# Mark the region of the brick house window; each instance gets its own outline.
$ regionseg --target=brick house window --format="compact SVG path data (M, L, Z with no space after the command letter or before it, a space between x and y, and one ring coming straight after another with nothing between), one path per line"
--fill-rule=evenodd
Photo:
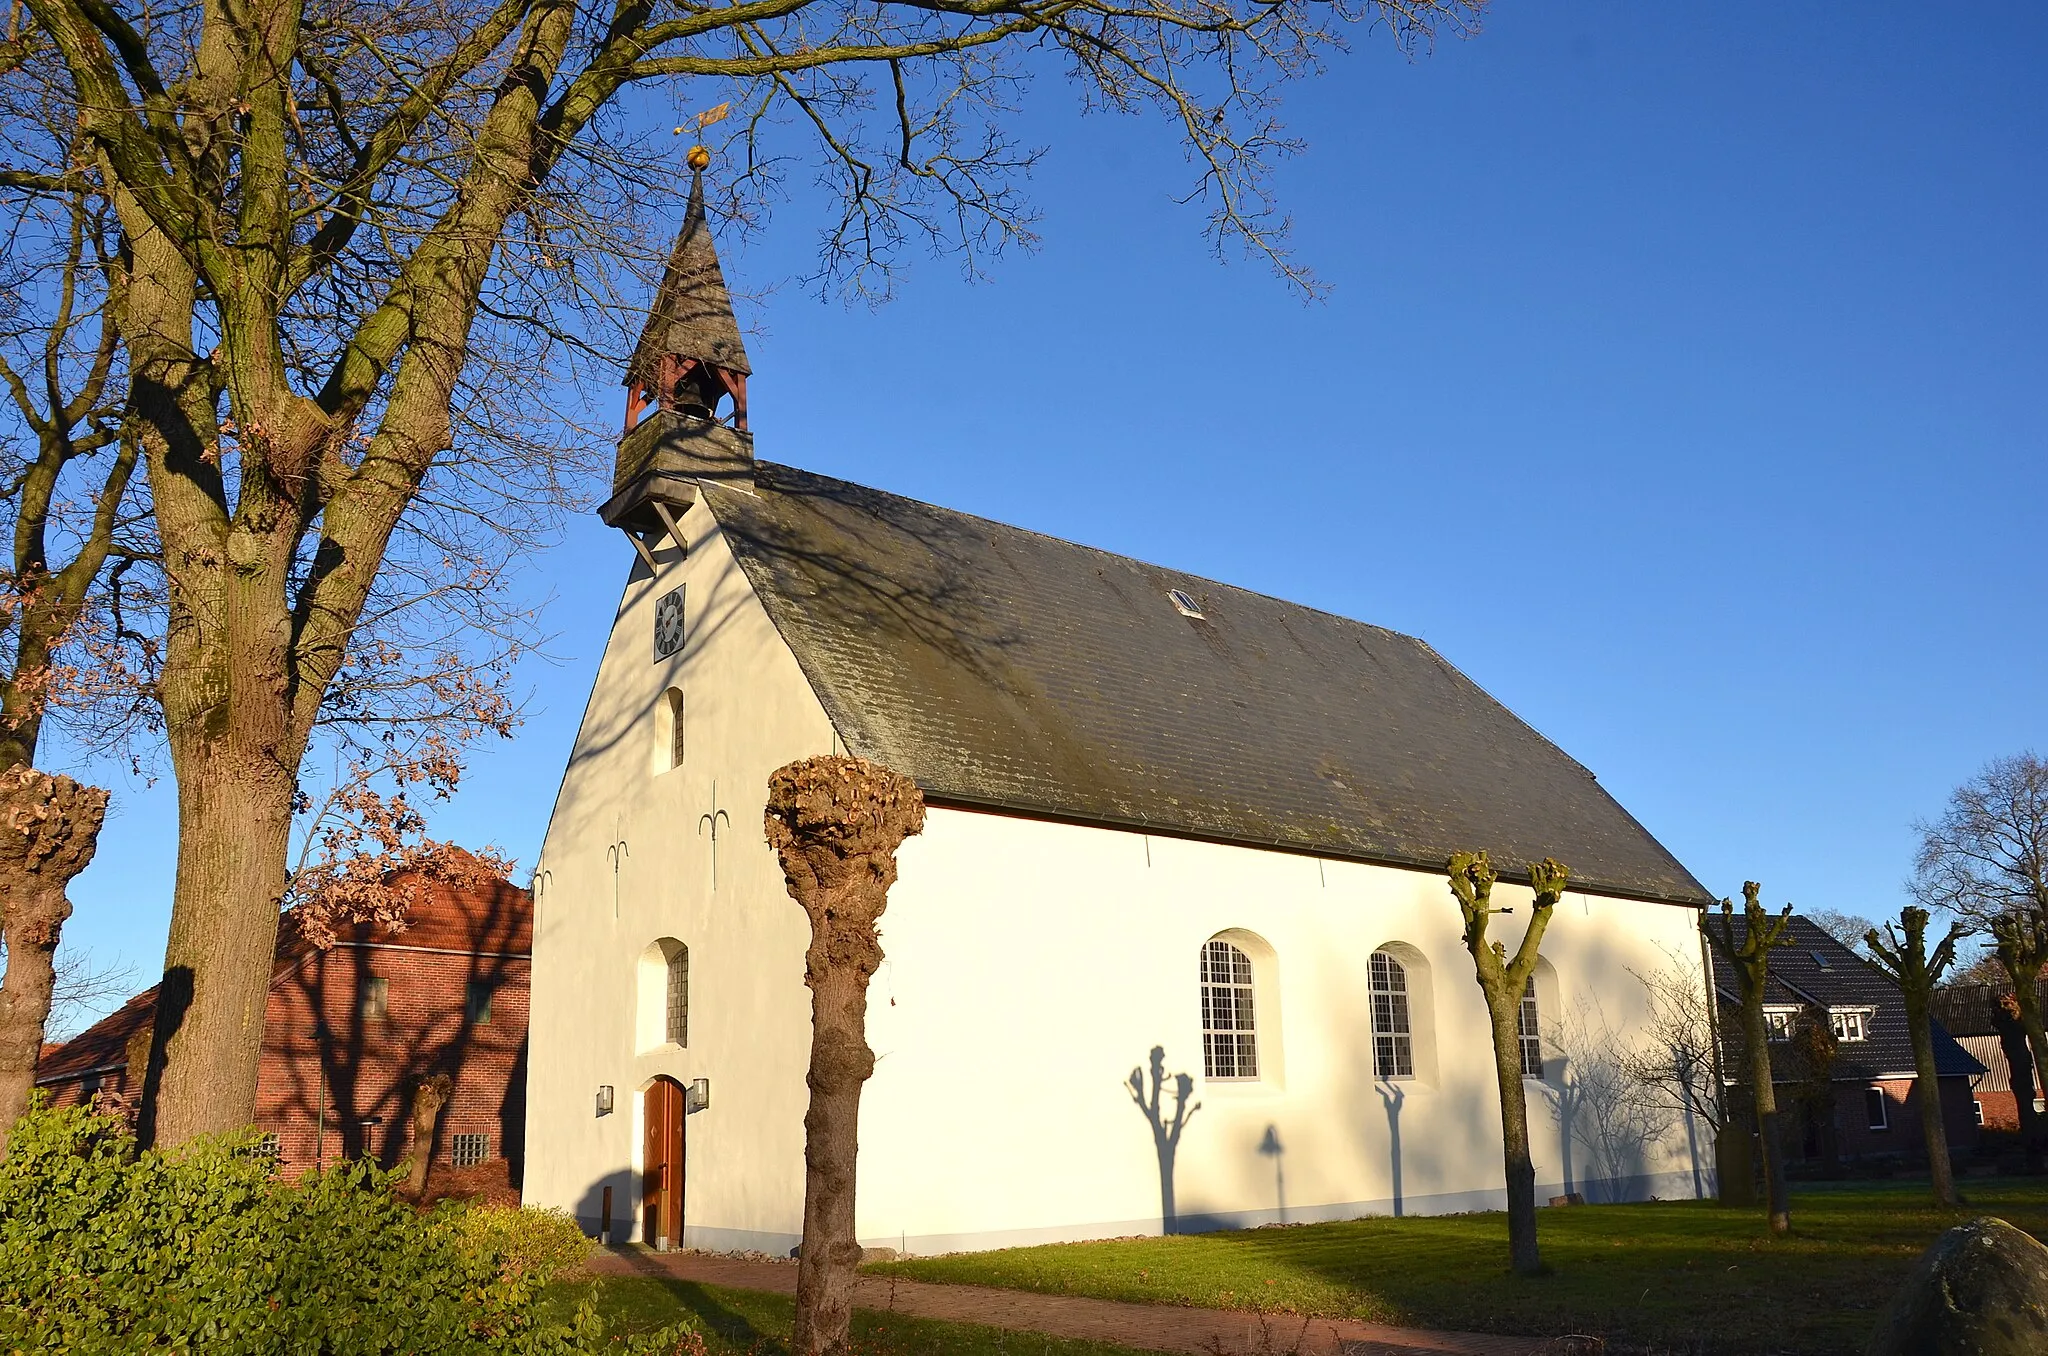
M689 955L687 946L679 946L667 962L666 993L666 1038L670 1043L687 1047L689 996Z
M1866 1104L1868 1128L1874 1131L1888 1130L1888 1104L1884 1089L1877 1087L1866 1088Z
M470 980L466 987L466 1015L469 1022L475 1025L491 1024L492 1019L492 1000L495 986L489 980Z
M1984 1108L1981 1099L1973 1098L1972 1103L1974 1122L1979 1128L1985 1124Z
M266 1132L259 1137L256 1148L257 1153L274 1161L281 1157L281 1135L277 1132Z
M1832 1033L1838 1042L1861 1042L1867 1040L1869 1013L1863 1010L1845 1009L1832 1011L1830 1015Z
M368 977L363 980L359 992L359 1015L366 1020L384 1020L388 1015L389 980L383 977Z
M451 1158L454 1165L459 1168L474 1167L488 1160L490 1156L489 1133L461 1133L451 1136Z

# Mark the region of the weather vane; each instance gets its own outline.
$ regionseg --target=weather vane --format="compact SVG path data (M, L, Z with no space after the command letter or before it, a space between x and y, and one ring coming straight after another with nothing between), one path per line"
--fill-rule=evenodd
M692 127L698 133L729 116L731 106L729 102L723 102L710 109L698 113L690 123L677 126L672 130L678 136ZM686 162L692 170L700 172L709 166L711 157L709 149L700 143L692 145L686 156Z

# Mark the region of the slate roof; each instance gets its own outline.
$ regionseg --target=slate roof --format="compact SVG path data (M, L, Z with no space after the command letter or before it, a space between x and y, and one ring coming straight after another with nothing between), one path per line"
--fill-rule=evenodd
M1879 969L1812 922L1795 914L1789 919L1788 943L1770 952L1766 1005L1874 1009L1863 1042L1841 1042L1830 1073L1833 1083L1914 1077L1914 1061L1903 1003L1897 986ZM1985 1068L1949 1034L1939 1021L1932 1022L1937 1077L1977 1075ZM1715 979L1724 1012L1723 1030L1738 1032L1739 984L1717 951L1713 955ZM1710 927L1720 927L1718 911L1707 920ZM1737 937L1741 936L1742 923L1739 911L1734 922ZM1736 1067L1731 1054L1727 1067Z
M1577 763L1417 639L1227 585L807 472L759 463L754 491L706 483L703 491L735 554L850 751L911 775L934 801L1437 870L1453 850L1486 847L1509 877L1528 859L1557 856L1586 890L1697 906L1711 898L1695 879ZM1173 588L1193 596L1203 619L1184 617L1167 598Z

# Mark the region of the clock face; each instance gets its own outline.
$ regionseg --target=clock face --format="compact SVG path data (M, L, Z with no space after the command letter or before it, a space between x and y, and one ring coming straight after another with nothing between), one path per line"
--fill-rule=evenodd
M654 634L656 659L662 659L673 655L683 648L685 637L684 586L679 586L658 598L655 609Z

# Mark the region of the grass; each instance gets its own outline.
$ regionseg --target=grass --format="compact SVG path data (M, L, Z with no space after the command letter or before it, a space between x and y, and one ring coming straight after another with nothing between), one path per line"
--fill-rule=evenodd
M599 1286L599 1305L611 1328L637 1333L692 1319L705 1337L709 1356L787 1356L794 1304L787 1296L704 1286L671 1278L607 1276L601 1281L566 1281L550 1288L551 1302L571 1309L593 1285ZM1060 1339L991 1327L919 1319L900 1314L856 1310L852 1343L856 1356L1064 1356L1141 1356L1127 1348L1089 1341Z
M1861 1351L1879 1310L1920 1252L1945 1228L1979 1214L1996 1214L2037 1237L2048 1236L2048 1182L1980 1179L1964 1183L1971 1205L1960 1212L1935 1210L1922 1183L1812 1185L1795 1192L1792 1236L1773 1240L1758 1211L1736 1211L1701 1202L1661 1202L1539 1211L1539 1239L1551 1276L1524 1280L1506 1272L1505 1216L1497 1214L1366 1220L1258 1230L1046 1246L883 1263L868 1269L911 1278L1142 1302L1347 1317L1432 1328L1546 1336L1580 1333L1603 1337L1610 1351L1671 1351L1716 1356L1847 1356Z

